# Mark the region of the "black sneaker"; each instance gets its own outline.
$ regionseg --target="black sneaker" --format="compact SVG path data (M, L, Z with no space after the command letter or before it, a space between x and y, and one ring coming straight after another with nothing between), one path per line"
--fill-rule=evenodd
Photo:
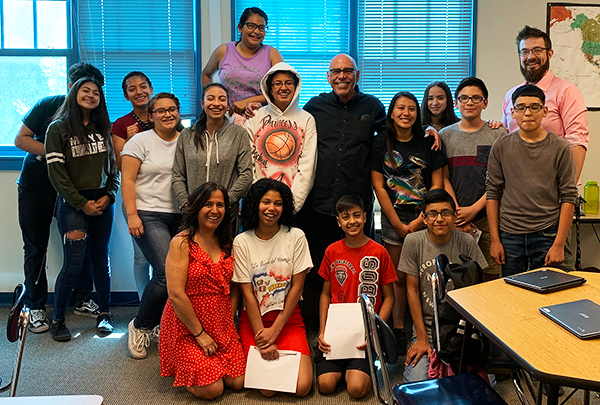
M407 352L405 336L405 331L404 329L400 329L394 328L393 331L395 336L398 353L398 356L405 356Z
M57 322L52 322L50 327L50 331L52 338L56 341L69 341L71 338L71 334L68 328L66 327L65 320L61 320Z
M103 334L109 334L113 332L114 328L112 324L112 320L109 314L104 314L100 315L96 318L97 326L98 331Z
M91 298L89 300L76 304L74 310L75 315L85 316L93 318L97 318L100 313L99 307Z

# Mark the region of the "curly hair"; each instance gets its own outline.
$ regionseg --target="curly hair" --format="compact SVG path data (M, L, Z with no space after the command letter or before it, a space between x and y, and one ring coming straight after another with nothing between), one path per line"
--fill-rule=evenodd
M274 191L279 193L283 201L283 207L282 214L278 221L278 225L284 225L290 228L294 225L294 199L290 188L285 184L274 179L263 178L254 183L243 199L242 210L242 225L244 230L249 230L256 229L259 224L259 220L258 211L261 199L269 191Z
M190 242L199 229L198 214L202 208L210 198L214 192L219 191L223 194L225 210L225 214L221 222L216 228L215 233L218 238L220 248L225 252L225 258L231 256L231 243L233 239L232 230L229 212L229 200L227 191L223 186L211 181L201 185L192 192L189 197L189 203L187 207L184 211L180 231L187 233Z

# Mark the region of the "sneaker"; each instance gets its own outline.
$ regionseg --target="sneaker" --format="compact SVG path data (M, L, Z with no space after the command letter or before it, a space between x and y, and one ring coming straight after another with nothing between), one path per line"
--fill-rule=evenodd
M404 329L400 329L394 328L393 330L396 341L396 344L398 352L398 356L405 356L407 352L406 345L405 335L405 331Z
M97 328L100 333L104 334L108 334L112 333L114 329L111 318L109 314L103 314L101 315L100 315L96 318Z
M159 342L160 328L160 324L159 324L153 328L150 332L149 334L150 342L158 344Z
M41 309L35 309L30 311L29 325L28 330L34 333L39 333L46 332L49 328L49 322L47 318L45 310Z
M75 306L74 311L75 315L85 316L93 318L97 318L100 314L100 310L98 305L91 299L80 303Z
M142 359L146 357L146 347L148 347L150 342L150 334L148 330L143 329L135 328L134 323L134 319L129 323L128 330L128 345L129 351L133 358L138 359Z
M56 341L69 341L71 338L71 334L68 328L66 327L65 320L61 320L57 322L52 322L50 327L50 331L52 338Z

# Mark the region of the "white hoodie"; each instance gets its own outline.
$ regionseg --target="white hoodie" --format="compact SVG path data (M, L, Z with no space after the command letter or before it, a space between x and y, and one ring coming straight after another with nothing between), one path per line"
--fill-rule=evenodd
M268 102L267 105L255 111L255 116L245 122L244 127L247 129L252 150L253 162L254 181L263 178L272 178L287 184L291 189L294 197L296 213L303 205L305 200L313 185L316 169L317 135L315 120L311 114L298 107L300 90L302 81L299 75L293 67L284 62L279 62L270 69L261 80L261 89ZM292 101L283 112L275 105L268 95L267 82L268 77L280 71L290 72L299 79Z

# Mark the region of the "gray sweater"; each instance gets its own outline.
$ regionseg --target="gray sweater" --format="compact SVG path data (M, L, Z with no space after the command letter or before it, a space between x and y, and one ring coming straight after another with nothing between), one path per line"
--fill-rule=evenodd
M549 132L543 141L532 143L524 141L519 135L519 130L499 138L494 142L489 156L486 191L487 199L500 200L499 227L502 231L515 234L521 234L539 231L558 224L561 203L575 203L577 195L574 161L570 147L567 141Z
M204 150L196 147L190 128L184 129L179 136L176 149L173 168L172 185L180 207L188 203L188 195L199 186L208 181L214 181L227 189L231 206L236 205L249 189L252 183L252 159L246 130L225 120L223 126L216 132L214 137L208 140L204 138ZM205 133L200 135L206 137Z

